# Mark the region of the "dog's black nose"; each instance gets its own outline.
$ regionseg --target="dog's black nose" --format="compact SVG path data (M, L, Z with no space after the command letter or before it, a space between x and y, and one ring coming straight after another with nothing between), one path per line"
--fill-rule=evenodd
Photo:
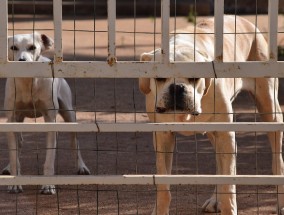
M19 61L26 61L26 59L24 58L20 58Z
M181 84L171 84L169 87L169 91L170 95L182 96L182 95L185 91L185 86Z
M200 115L200 112L195 110L196 111L192 111L191 114L191 115L196 116Z
M162 107L156 107L156 112L159 113L164 113L166 110L166 108Z
M187 109L186 94L186 87L182 84L171 84L169 87L169 98L167 102L167 105L168 109L175 110L179 110L184 111Z

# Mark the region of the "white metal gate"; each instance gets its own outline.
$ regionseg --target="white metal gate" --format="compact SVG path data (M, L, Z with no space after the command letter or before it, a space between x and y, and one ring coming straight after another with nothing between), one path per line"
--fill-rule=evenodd
M262 77L284 77L284 62L277 62L277 34L278 12L278 0L269 0L269 55L270 59L266 62L223 62L223 32L224 0L215 0L215 54L214 62L194 63L169 62L169 10L170 0L161 0L162 14L162 49L163 56L161 62L141 62L117 61L115 40L116 30L116 0L108 0L108 61L74 61L68 62L63 60L62 43L62 0L53 0L54 18L54 28L55 52L54 61L50 63L44 62L29 62L23 63L7 61L7 29L7 10L8 0L0 0L0 24L1 28L0 35L0 77L37 77L90 78L127 78L150 77L181 77L196 78L200 77L225 78L249 77L253 78ZM0 176L0 185L42 185L51 183L56 185L97 184L154 184L211 184L276 185L283 184L284 176L278 176L256 175L252 176L244 175L229 176L215 175L120 175L102 176ZM27 132L46 132L50 131L67 132L140 132L163 131L204 131L284 131L283 123L238 122L234 123L111 123L0 123L0 132L16 131ZM258 73L251 73L252 68Z

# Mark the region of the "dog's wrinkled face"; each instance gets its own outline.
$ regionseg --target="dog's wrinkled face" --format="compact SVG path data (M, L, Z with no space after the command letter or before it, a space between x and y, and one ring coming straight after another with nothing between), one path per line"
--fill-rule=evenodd
M159 78L155 79L151 79L150 87L156 95L156 102L157 100L156 108L156 112L160 113L171 112L184 112L189 113L193 115L199 115L201 112L201 103L202 93L198 91L197 87L201 81L201 79L172 78Z
M46 35L35 32L34 34L19 34L9 37L8 38L8 59L11 61L37 61L43 51L50 49L53 45L53 40L47 36Z
M202 112L201 105L201 101L202 97L206 94L211 82L211 79L199 78L139 78L139 84L140 90L145 94L152 93L155 98L155 111L158 113L167 113L171 112L180 113L184 113L194 115L198 115ZM156 50L156 51L148 53L143 53L141 56L141 61L153 61L153 55L158 60L160 57L160 50ZM182 55L180 59L183 61L187 60L187 56Z

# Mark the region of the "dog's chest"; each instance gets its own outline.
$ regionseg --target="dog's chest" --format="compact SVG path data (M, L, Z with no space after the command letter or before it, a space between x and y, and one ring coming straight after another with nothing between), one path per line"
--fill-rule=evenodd
M30 82L26 82L24 83L17 83L16 86L15 93L16 103L19 103L24 104L28 106L31 103L35 103L39 101L40 99L41 90L40 89L37 85L36 83Z
M37 117L42 115L39 113L41 109L44 109L44 103L42 100L42 88L41 90L36 82L29 82L25 81L27 82L16 82L15 97L15 107L16 111L19 111L27 117Z
M31 118L35 118L43 116L42 115L42 111L39 110L42 110L38 107L40 106L38 102L36 103L31 103L33 102L28 103L18 102L16 105L16 111L15 109L16 115L21 115L25 117Z

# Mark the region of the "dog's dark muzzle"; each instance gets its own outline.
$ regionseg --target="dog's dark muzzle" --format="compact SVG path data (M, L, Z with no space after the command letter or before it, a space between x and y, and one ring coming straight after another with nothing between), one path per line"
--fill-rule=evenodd
M187 87L182 84L171 84L169 87L168 97L166 101L165 102L165 107L156 107L156 112L159 113L164 113L168 111L181 112L189 112L190 114L195 115L195 116L200 114L198 111L191 107L189 107L193 105L189 105L188 97L187 93L186 88Z

